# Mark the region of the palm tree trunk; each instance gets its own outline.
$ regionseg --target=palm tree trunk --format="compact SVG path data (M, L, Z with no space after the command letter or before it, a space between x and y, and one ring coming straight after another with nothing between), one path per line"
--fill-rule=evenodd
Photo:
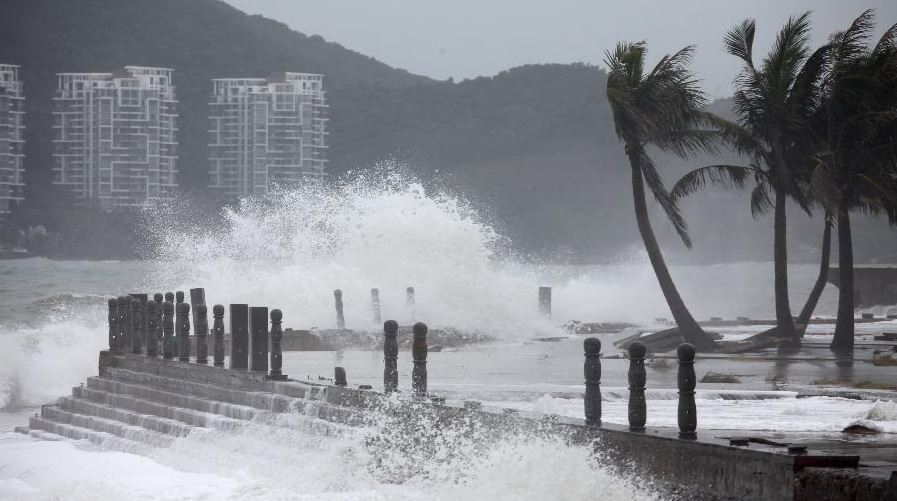
M775 189L774 225L774 284L777 328L775 333L779 337L792 337L797 339L788 295L787 250L786 223L786 192L778 185Z
M646 202L643 176L640 165L640 151L632 149L636 151L626 151L629 157L632 174L632 183L633 195L636 217L639 231L661 289L681 334L685 340L693 345L698 351L707 351L715 348L716 344L701 328L691 314L684 303L672 279L651 226Z
M839 289L838 310L834 337L830 347L834 350L841 351L849 351L854 349L854 282L852 244L849 210L846 200L847 197L842 195L842 200L839 204L838 213L839 274Z
M804 331L816 307L827 281L830 262L832 224L830 219L826 217L825 225L822 243L820 265L819 273L816 281L805 304L798 317L797 323L804 326Z

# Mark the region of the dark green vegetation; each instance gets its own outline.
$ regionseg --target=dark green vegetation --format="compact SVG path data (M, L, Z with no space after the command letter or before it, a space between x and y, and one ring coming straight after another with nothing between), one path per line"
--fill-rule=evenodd
M733 122L708 114L706 123L747 162L749 166L715 165L692 170L677 183L672 193L675 200L709 184L741 189L749 180L755 181L750 203L753 214L774 211L774 244L776 316L776 336L798 341L801 333L795 327L789 302L786 233L786 201L792 199L808 214L818 205L825 225L820 276L798 320L805 322L811 314L825 281L828 264L832 220L837 213L840 282L838 317L832 349L853 350L854 334L853 247L850 212L884 213L889 223L897 226L897 25L891 26L874 46L868 42L873 28L873 12L865 11L845 31L832 34L827 43L813 51L809 46L809 12L789 20L779 33L768 55L757 65L752 52L756 24L750 19L730 30L725 39L726 51L742 60L743 68L736 79L736 90L733 100L736 118Z

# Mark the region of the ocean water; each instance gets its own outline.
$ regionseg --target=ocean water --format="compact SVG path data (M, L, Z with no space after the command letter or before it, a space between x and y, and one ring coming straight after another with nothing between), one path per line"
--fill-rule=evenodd
M154 260L121 262L53 261L42 259L0 261L0 339L6 349L0 375L0 499L420 499L592 499L598 491L607 499L656 499L650 485L613 475L584 447L572 447L543 438L505 437L484 448L474 443L444 443L444 455L423 462L424 474L410 475L398 482L371 468L371 457L385 452L371 448L364 436L376 430L325 438L300 425L277 428L259 423L241 434L197 433L144 457L67 441L43 442L11 433L37 406L54 401L96 371L97 353L107 341L105 301L110 297L131 292L163 292L204 286L208 303L247 303L283 309L285 328L335 327L332 290L342 288L348 328L371 329L370 288L379 287L383 317L484 332L496 338L494 345L465 347L430 357L435 389L506 406L581 417L581 340L573 339L546 346L532 344L532 338L563 335L558 325L564 320L650 323L669 314L644 255L637 248L606 266L543 266L514 254L512 245L461 200L445 194L425 192L422 186L399 175L360 179L330 190L300 189L279 192L264 200L247 200L213 228L156 220ZM703 427L789 431L794 422L807 431L833 432L850 423L861 422L887 433L897 433L897 411L892 403L819 397L797 401L794 392L777 392L776 398L757 400L757 386L738 399L709 389L698 393ZM673 266L672 272L695 316L771 318L771 263L735 263L710 266ZM293 377L324 375L341 360L353 381L375 380L381 362L379 353L352 352L287 354L285 368ZM670 426L674 415L668 375L655 374L649 404L649 426ZM815 278L817 265L795 265L790 268L794 305L800 305ZM611 385L605 389L607 422L625 421L625 395ZM553 286L553 321L537 312L537 287ZM834 316L837 290L826 289L816 315ZM415 286L415 307L406 305L405 288ZM189 208L168 207L175 214L189 214ZM497 359L501 369L488 368Z

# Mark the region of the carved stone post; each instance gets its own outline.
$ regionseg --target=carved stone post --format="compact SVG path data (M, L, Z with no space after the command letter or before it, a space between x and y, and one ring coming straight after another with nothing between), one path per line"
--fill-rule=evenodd
M150 357L158 357L158 344L157 333L159 325L158 324L158 312L160 305L155 300L147 301L146 313L147 317L146 355Z
M189 362L191 353L190 334L191 325L190 322L190 304L182 302L177 305L177 316L180 318L178 324L180 328L178 336L178 340L179 360L182 362Z
M217 367L223 367L224 365L225 350L224 343L224 324L223 320L224 314L224 306L219 304L218 304L213 307L213 315L214 319L213 324L213 364Z
M230 318L231 340L230 363L230 368L246 370L249 366L248 362L249 358L249 306L246 304L232 304L229 306Z
M646 371L644 363L644 359L646 354L646 346L640 342L634 341L628 348L630 363L628 375L629 389L629 401L628 414L630 431L641 432L645 430L646 416L646 401L645 397Z
M189 290L190 296L190 301L192 313L192 319L195 331L198 320L198 305L202 304L206 304L205 299L205 295L204 288L193 288Z
M602 370L600 358L601 344L600 340L596 338L586 338L583 343L585 355L584 370L585 385L584 404L584 411L587 425L592 426L600 426L602 413L602 400L600 387L601 373Z
M283 357L282 354L282 311L278 309L273 309L270 313L271 324L270 333L271 342L270 361L271 368L269 378L276 380L282 380L287 378L282 372Z
M398 344L397 340L398 324L395 320L387 320L384 324L384 393L390 393L398 390L398 373L397 368Z
M371 298L373 314L373 320L375 325L379 325L382 321L381 316L381 307L379 293L379 288L371 288Z
M683 343L678 346L677 353L679 362L678 377L679 400L678 407L678 415L679 437L685 439L695 439L697 423L695 396L696 378L694 366L695 349L691 344Z
M251 307L249 312L250 330L250 347L249 351L250 355L250 370L268 373L268 353L269 349L268 330L268 326L269 316L267 307Z
M412 329L413 333L412 352L413 359L412 384L412 389L415 396L422 397L426 396L427 392L427 342L426 337L428 329L425 323L419 322L414 324Z
M347 378L345 368L341 367L334 367L334 384L337 386L343 387L347 386Z
M415 287L406 287L406 305L410 313L411 321L414 322L415 318L415 306L416 302L415 297Z
M116 343L119 334L118 327L118 301L115 297L108 300L108 336L109 350L115 352L117 347Z
M142 312L142 303L140 299L134 298L131 301L131 351L135 354L142 354L142 340L143 320L141 312Z
M342 292L339 288L333 291L334 296L336 313L337 323L337 329L341 330L345 329L345 323L343 307Z
M543 286L538 289L539 310L541 314L550 319L551 318L552 302L552 288Z
M157 357L161 352L159 347L164 339L163 320L164 315L163 311L164 297L160 292L153 295L156 303L156 317L155 323L156 327L155 338L157 344L156 347L157 350L156 355Z
M116 351L121 352L126 352L131 346L131 314L130 296L119 296L118 301L118 313L120 334L118 346Z
M194 328L196 343L196 363L206 365L208 362L208 328L207 307L204 303L200 303L196 306L195 317L195 324Z
M174 332L175 328L174 317L174 305L170 300L166 300L162 305L163 317L162 327L163 329L162 350L164 359L169 360L173 359L174 353Z

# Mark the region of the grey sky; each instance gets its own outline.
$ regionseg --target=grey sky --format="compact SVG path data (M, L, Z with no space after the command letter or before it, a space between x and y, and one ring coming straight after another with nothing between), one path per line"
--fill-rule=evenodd
M629 0L613 2L585 0L228 0L231 4L251 14L259 14L284 22L297 31L320 36L394 66L438 79L453 77L457 80L496 73L508 68L528 63L567 62L601 63L604 51L620 40L648 40L653 61L663 53L675 51L687 44L697 44L695 67L710 93L716 97L730 94L732 77L738 68L737 60L723 52L721 41L726 30L747 17L756 17L758 25L756 48L762 54L771 43L776 32L790 15L812 9L815 42L823 41L832 31L845 28L863 9L876 9L879 33L888 25L897 23L897 0L761 0L757 1L703 0Z

